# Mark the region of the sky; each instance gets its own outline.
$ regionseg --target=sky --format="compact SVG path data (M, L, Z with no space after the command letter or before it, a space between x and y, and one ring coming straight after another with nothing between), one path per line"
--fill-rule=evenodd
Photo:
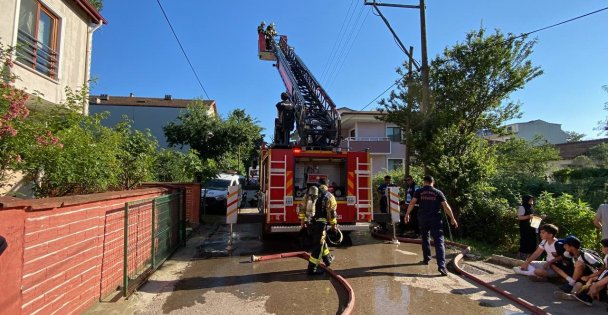
M206 92L200 86L164 18L156 0L105 0L102 14L109 22L94 33L91 75L95 80L91 93L121 96L160 97L170 93L174 98L208 98L216 101L218 112L225 118L231 110L241 108L260 122L268 139L272 133L276 110L274 106L285 88L272 62L258 60L257 55L257 27L261 21L274 22L278 33L288 36L288 42L321 84L338 107L372 110L378 107L374 100L398 78L395 69L407 60L381 19L361 0L268 0L260 1L160 0ZM608 83L608 9L583 18L529 35L538 41L531 57L533 64L541 67L545 73L511 95L510 100L521 102L523 117L508 122L522 122L539 119L562 125L562 130L586 134L585 140L599 138L598 122L608 116L603 105L608 102L608 93L601 88ZM561 22L608 6L605 0L568 1L564 0L526 0L492 1L470 0L448 1L426 0L426 15L428 56L431 61L446 48L464 40L467 32L483 27L489 30L498 29L505 33L521 34ZM382 11L406 47L413 46L416 59L420 60L420 41L419 10L383 7ZM393 0L387 3L418 4L415 0Z

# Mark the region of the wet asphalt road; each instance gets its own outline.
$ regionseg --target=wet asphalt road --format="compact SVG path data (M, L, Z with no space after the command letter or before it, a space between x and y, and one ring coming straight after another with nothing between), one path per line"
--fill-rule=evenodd
M306 261L296 258L250 263L250 254L265 254L300 250L297 237L289 235L274 236L263 241L256 239L257 225L239 226L235 233L235 249L231 257L211 257L199 252L162 306L162 313L187 313L224 314L228 313L241 314L336 314L346 305L347 299L341 287L327 276L312 277L305 274ZM356 232L351 235L352 245L330 248L336 259L332 267L339 274L346 278L353 288L356 295L355 314L503 314L518 310L504 308L505 303L496 298L497 303L482 303L449 291L466 288L457 276L439 277L434 261L428 266L420 265L420 246L413 244L393 245L371 238L369 232Z
M305 272L307 262L299 258L291 258L251 263L250 256L300 250L298 238L283 234L260 240L258 224L239 224L234 228L234 249L228 256L225 249L229 234L227 225L215 225L214 233L196 236L190 239L186 247L180 250L157 271L129 300L112 303L101 303L86 312L90 315L111 314L337 314L348 302L342 287L326 276L307 276ZM336 259L331 267L348 281L353 288L356 299L354 314L517 314L523 312L508 301L452 273L447 277L439 277L434 259L428 267L417 263L422 259L420 245L402 243L397 246L373 238L366 231L353 233L344 246L330 248ZM524 277L513 275L509 269L482 262L466 261L464 269L489 282L529 301L553 314L606 314L606 303L597 303L591 308L578 302L557 300L552 297L556 284L532 282ZM448 256L454 255L457 250L448 250Z

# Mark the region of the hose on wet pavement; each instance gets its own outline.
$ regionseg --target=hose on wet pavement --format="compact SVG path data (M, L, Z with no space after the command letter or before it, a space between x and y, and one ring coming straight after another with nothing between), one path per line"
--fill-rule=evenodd
M351 285L341 276L331 269L323 264L324 263L319 263L319 267L320 267L340 284L348 295L348 301L344 309L341 314L348 315L352 314L354 309L355 301L355 295ZM255 262L273 260L278 259L298 257L307 261L309 260L310 254L306 252L301 251L299 252L290 252L259 256L253 255L251 257L251 263Z
M445 244L451 246L460 248L461 252L453 259L453 264L458 274L465 278L467 278L476 283L510 300L525 309L536 315L544 315L548 313L542 309L510 293L482 280L479 278L463 270L459 265L464 256L465 255L470 252L470 247L464 244L451 241L445 241ZM402 237L395 237L400 242L417 244L421 244L421 239L413 239ZM386 235L372 232L373 237L389 240L393 239L390 235ZM430 244L434 244L432 240Z

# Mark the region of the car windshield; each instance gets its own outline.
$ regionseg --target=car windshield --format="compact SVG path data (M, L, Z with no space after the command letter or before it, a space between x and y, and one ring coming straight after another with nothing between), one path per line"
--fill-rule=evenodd
M212 179L206 185L208 189L223 190L227 190L231 182L230 180L224 179Z

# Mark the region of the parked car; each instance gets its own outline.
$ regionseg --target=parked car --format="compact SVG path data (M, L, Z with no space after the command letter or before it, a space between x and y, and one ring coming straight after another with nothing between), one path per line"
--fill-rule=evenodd
M246 182L246 178L241 175L222 173L215 178L209 180L201 190L201 200L203 200L206 214L207 213L226 214L227 206L227 201L228 187L240 185L243 187ZM246 195L243 195L243 191L242 189L238 192L242 200L246 200Z

